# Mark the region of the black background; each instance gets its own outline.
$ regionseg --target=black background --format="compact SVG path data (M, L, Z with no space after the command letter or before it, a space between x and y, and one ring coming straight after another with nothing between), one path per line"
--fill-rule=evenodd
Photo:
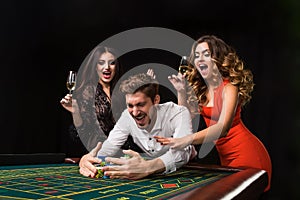
M273 177L271 191L269 195L269 199L299 199L300 193L298 180L300 173L300 136L299 132L300 122L298 103L300 99L300 72L300 16L299 12L300 4L298 0L287 0L277 1L267 0L243 1L239 0L215 1L186 0L182 1L153 1L146 3L142 1L115 1L85 0L35 1L7 0L1 2L0 14L1 80L1 104L1 132L0 153L23 153L64 152L68 155L76 155L76 151L66 133L72 117L59 104L60 99L66 94L65 81L67 71L73 69L77 70L83 60L93 48L104 40L116 34L133 28L154 26L172 29L196 39L204 34L213 34L218 36L234 47L245 62L246 66L252 70L256 84L252 100L244 109L243 118L246 125L265 145L269 152L273 163ZM144 63L155 62L166 64L177 69L179 60L176 56L154 50L133 52L123 57L125 69Z

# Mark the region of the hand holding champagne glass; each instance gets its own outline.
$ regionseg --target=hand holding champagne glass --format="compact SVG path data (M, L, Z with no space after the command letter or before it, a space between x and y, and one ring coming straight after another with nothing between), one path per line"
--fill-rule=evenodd
M74 112L72 105L72 93L75 89L76 83L76 72L74 71L69 71L68 74L66 84L67 89L69 90L69 94L66 95L60 102L63 107L70 112Z
M74 71L69 71L66 84L68 91L69 89L69 94L72 94L72 90L73 91L75 90L76 82L76 72Z

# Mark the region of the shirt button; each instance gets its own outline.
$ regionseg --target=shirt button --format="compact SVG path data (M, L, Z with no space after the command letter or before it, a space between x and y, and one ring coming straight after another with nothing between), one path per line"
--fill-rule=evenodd
M152 152L154 152L154 149L152 149Z
M152 140L152 138L149 138L149 140Z

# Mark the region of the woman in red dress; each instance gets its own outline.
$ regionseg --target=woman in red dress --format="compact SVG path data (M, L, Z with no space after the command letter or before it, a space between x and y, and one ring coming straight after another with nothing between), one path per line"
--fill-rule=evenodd
M221 165L232 167L248 167L262 169L268 172L269 183L265 190L269 190L272 170L271 160L267 151L261 141L246 128L241 119L241 109L251 98L251 94L254 85L251 71L244 68L243 62L239 59L234 49L217 37L208 35L200 38L193 45L190 57L190 70L185 74L172 75L169 79L177 91L178 95L178 104L187 106L190 110L192 115L197 111L203 116L208 128L202 130L191 135L180 138L166 138L156 137L157 141L164 145L171 145L172 148L183 148L190 144L196 145L214 141L220 157ZM187 78L189 84L187 86L185 78Z

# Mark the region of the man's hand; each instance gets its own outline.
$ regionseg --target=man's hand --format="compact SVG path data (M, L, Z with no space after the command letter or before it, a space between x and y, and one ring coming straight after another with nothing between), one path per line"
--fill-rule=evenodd
M100 141L95 148L89 153L87 154L82 157L79 163L79 168L80 166L79 172L83 175L89 177L95 177L96 173L97 175L97 170L95 166L92 164L97 163L101 163L102 160L97 158L96 156L98 151L101 149L102 145L102 144Z
M137 152L130 150L123 150L123 154L129 155L130 159L120 158L115 158L109 157L105 159L108 163L109 161L117 165L109 166L105 166L103 169L105 177L106 176L108 176L113 179L128 179L135 180L143 178L147 176L156 172L164 171L165 167L162 161L158 158L151 160L145 161Z
M167 138L159 136L154 136L154 137L158 143L159 142L162 145L170 145L171 148L176 149L183 149L187 146L193 144L194 134L190 134L190 135L185 136L181 138Z

